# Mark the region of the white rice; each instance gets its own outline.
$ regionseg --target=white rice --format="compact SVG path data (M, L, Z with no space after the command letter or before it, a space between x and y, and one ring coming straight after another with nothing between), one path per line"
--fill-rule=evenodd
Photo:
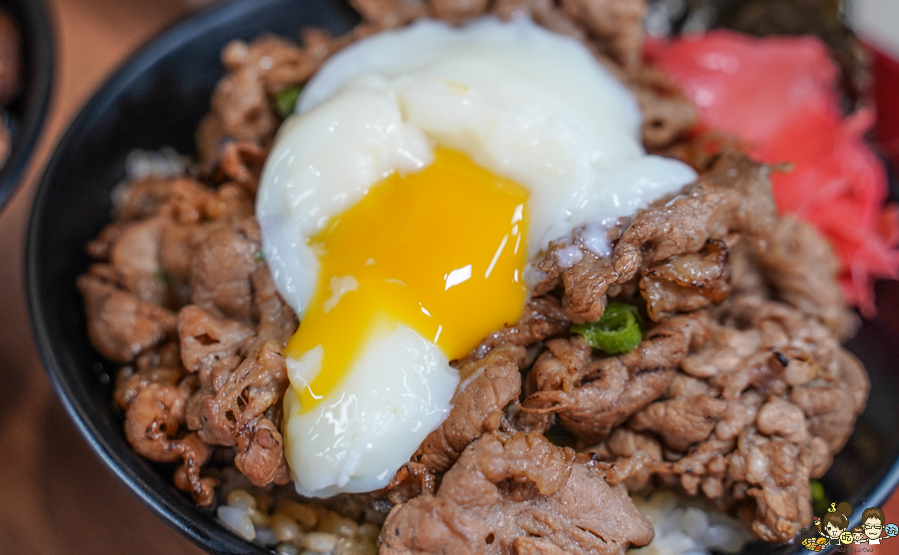
M167 178L183 175L189 163L189 158L180 154L173 148L166 146L157 151L147 151L136 149L129 152L125 163L126 177L130 180L138 180L150 177Z
M377 541L384 515L367 512L354 520L310 501L296 498L293 488L268 486L264 488L257 488L234 466L218 470L217 476L222 482L216 493L218 504L216 514L220 522L237 535L256 544L269 548L279 555L377 555Z
M172 178L184 175L190 162L189 158L178 153L174 148L166 146L157 151L147 151L136 149L130 151L125 160L125 179L118 183L112 190L112 200L114 206L120 206L125 190L130 183L152 177L163 179Z
M647 516L655 529L655 536L650 545L640 549L629 550L627 555L710 555L712 548L717 552L735 553L741 550L745 544L751 540L751 536L742 523L734 518L713 509L700 500L677 495L670 492L658 491L647 497L634 496L633 499L638 508Z

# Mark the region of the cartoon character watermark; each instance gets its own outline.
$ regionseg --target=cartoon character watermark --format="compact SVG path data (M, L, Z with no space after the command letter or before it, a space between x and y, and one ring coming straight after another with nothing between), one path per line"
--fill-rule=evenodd
M868 539L865 533L863 526L855 526L852 530L853 539L853 543L857 545L862 544L868 543Z
M827 538L830 545L841 545L843 538L849 523L848 518L852 513L852 508L847 502L841 502L839 505L833 504L822 520L822 531ZM852 537L850 532L849 536L850 542Z
M861 524L849 530L849 518L854 511L848 503L842 502L832 503L823 519L814 516L813 525L809 528L804 528L799 532L806 533L811 530L817 537L808 538L802 541L802 545L810 551L819 552L829 545L841 546L856 545L866 546L878 545L884 540L899 535L899 525L886 523L886 518L882 509L875 507L868 508L863 511L861 519ZM838 551L848 551L845 547ZM862 551L870 551L868 548Z
M879 508L872 507L865 510L862 515L862 521L863 531L867 539L868 545L876 545L880 544L882 539L896 536L899 532L899 528L894 524L886 524L884 512Z

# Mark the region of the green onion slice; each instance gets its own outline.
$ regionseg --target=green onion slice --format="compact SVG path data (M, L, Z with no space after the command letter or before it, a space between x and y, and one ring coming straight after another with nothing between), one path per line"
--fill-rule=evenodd
M288 117L292 112L302 89L302 87L298 85L290 85L278 92L275 96L273 106L276 113L283 119Z
M613 303L608 306L600 319L596 322L572 325L570 330L583 336L587 344L593 348L601 350L609 354L619 354L633 351L642 339L642 320L635 306L623 303Z
M828 508L830 505L830 501L826 493L822 484L816 480L810 480L810 488L812 500L813 514L823 517L826 513Z

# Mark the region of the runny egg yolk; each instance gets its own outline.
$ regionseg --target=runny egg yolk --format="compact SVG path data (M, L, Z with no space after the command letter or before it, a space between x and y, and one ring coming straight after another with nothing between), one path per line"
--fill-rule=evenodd
M527 189L481 168L459 152L437 148L431 165L419 173L399 175L396 171L372 187L360 202L332 219L309 243L321 263L317 286L300 327L287 346L286 355L296 359L320 345L323 350L320 372L298 394L303 412L307 412L339 387L371 338L405 325L438 346L450 360L464 356L492 332L520 318L528 292L523 277L527 248Z

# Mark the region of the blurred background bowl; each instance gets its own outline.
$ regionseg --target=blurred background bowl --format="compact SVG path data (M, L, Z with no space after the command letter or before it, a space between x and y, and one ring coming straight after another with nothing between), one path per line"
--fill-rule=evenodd
M12 147L9 158L0 171L0 211L21 182L43 128L51 98L54 78L54 40L53 27L43 0L3 0L0 5L10 13L18 26L22 39L22 89L12 103L6 107L12 143Z
M109 469L130 488L139 499L172 526L210 553L230 554L271 553L239 538L220 525L212 511L198 508L171 484L170 467L155 464L137 455L126 442L122 429L123 415L112 399L116 366L107 362L94 351L87 338L82 299L75 286L77 276L86 271L90 262L83 248L110 220L112 188L125 177L125 159L132 149L156 150L168 145L185 154L194 153L194 132L202 116L208 111L210 94L223 73L219 53L231 38L251 39L266 31L294 37L300 27L317 26L338 34L349 30L359 18L344 2L326 0L238 0L201 13L169 30L128 60L87 103L59 143L39 185L29 226L26 253L26 285L33 330L42 361L61 400L84 436ZM894 428L899 419L899 376L894 365L899 358L899 284L892 282L878 285L879 317L866 323L850 347L869 368L873 386L869 405L845 449L839 454L823 482L829 495L857 507L880 506L899 481L899 437ZM801 544L779 546L752 544L745 553L781 553L805 551Z

